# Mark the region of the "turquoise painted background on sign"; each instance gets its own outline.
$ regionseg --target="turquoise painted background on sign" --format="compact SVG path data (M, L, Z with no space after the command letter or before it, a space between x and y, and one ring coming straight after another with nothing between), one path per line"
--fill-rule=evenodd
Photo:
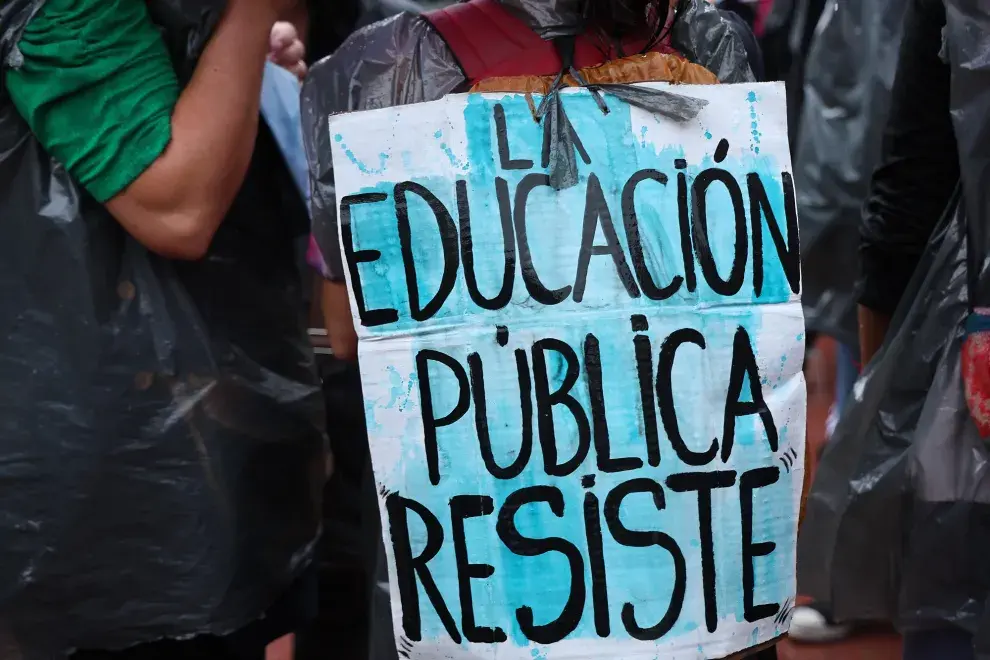
M503 628L514 646L530 647L516 620L517 607L532 606L537 624L557 618L568 595L570 576L567 560L558 553L522 558L506 548L495 532L495 520L506 497L523 487L552 484L564 493L565 513L559 519L543 505L529 505L516 514L519 532L534 538L561 536L583 550L587 591L584 614L568 640L599 639L594 623L583 505L586 492L594 492L601 506L612 488L629 479L647 477L663 484L669 475L686 471L780 469L780 481L755 493L754 541L776 541L773 555L755 558L755 602L787 604L793 596L796 483L802 478L799 462L792 471L780 455L803 444L802 319L764 219L763 230L763 289L758 297L753 291L751 242L742 289L726 298L710 289L696 261L697 291L682 290L663 302L629 297L609 256L592 256L583 301L544 306L530 299L516 264L512 301L504 310L483 310L469 299L461 262L453 292L433 318L422 323L411 318L392 192L410 154L383 152L373 159L356 155L346 135L336 134L337 154L375 183L345 193L386 193L387 201L353 208L351 220L355 250L379 250L377 262L358 265L366 307L398 309L398 322L365 329L372 341L362 346L364 382L388 382L385 396L366 398L370 435L400 439L399 468L383 471L376 457L379 486L424 504L444 525L444 547L429 567L458 626L461 621L449 509L451 497L466 494L490 495L496 513L466 521L469 560L494 566L494 577L471 582L477 625ZM477 439L474 404L459 421L438 430L440 483L429 483L420 419L419 385L411 357L423 349L441 350L467 369L467 354L478 353L483 361L488 423L497 461L505 467L517 454L523 425L514 349L524 349L532 367L532 343L547 336L563 340L579 354L589 333L599 340L609 439L613 456L641 458L644 468L608 475L597 470L594 444L578 470L563 478L544 474L537 415L533 416L533 452L527 467L513 480L496 480L484 470ZM588 93L565 95L565 109L592 162L579 162L580 184L567 190L537 189L528 200L527 226L534 262L549 289L574 284L588 176L598 176L626 259L630 255L619 202L623 185L638 169L655 168L669 177L666 186L648 182L639 186L636 205L649 270L660 287L684 274L678 220L676 159L687 158L681 145L662 145L644 128L636 131L629 106L607 96L610 113L604 116ZM435 193L457 223L456 180L467 182L477 281L482 294L492 298L502 284L504 262L495 179L504 179L511 194L524 175L541 171L542 131L523 96L468 96L463 110L464 136L440 128L423 137L422 148L436 154L437 173L412 179ZM681 432L688 446L700 452L721 435L734 332L741 326L750 334L757 354L763 391L778 427L780 450L772 453L758 415L738 418L732 459L696 469L679 461L660 425L661 464L648 467L630 316L646 315L655 360L665 338L676 329L694 328L706 338L705 350L688 344L678 352L670 378ZM663 548L628 548L613 541L602 518L612 640L630 640L619 616L624 602L634 603L640 625L653 625L664 613L671 596L673 563ZM688 561L687 593L680 618L662 641L704 631L697 494L674 492L664 485L666 508L658 512L648 494L629 496L620 517L631 530L661 530L675 539ZM688 181L711 166L728 170L741 185L747 220L751 217L745 176L755 171L761 177L778 224L786 232L782 174L790 165L775 159L756 120L746 144L731 143L728 158L716 165L713 154L721 135L701 117L696 131L712 143L708 157L687 161ZM714 492L713 527L719 619L743 622L739 485ZM427 206L410 195L409 216L421 300L432 298L444 273L436 221ZM727 276L734 253L735 230L729 196L715 183L707 199L711 250L722 277ZM459 396L459 383L447 369L434 363L429 376L437 414L452 410ZM512 158L534 160L531 171L501 169L492 117L496 103L504 108ZM576 446L574 423L562 405L553 410L559 455L570 458ZM448 633L420 588L424 640L445 640ZM584 358L573 393L585 411L591 410ZM424 530L410 514L413 555L422 551ZM552 390L562 383L564 364L551 358L548 368ZM404 432L386 426L394 411L408 413ZM509 330L506 346L496 343L496 326ZM761 93L751 92L752 114L756 117ZM585 475L595 475L592 489L581 485ZM742 401L749 401L749 380L745 380ZM453 147L466 135L466 149ZM779 336L779 347L766 341Z

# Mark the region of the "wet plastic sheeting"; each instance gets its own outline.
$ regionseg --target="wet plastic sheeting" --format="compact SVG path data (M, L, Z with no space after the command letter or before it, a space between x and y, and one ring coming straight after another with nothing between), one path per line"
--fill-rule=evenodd
M729 19L723 12L716 10L705 0L687 0L679 3L678 17L671 30L671 45L691 61L700 64L716 75L722 83L735 83L754 81L744 41L733 28L735 22Z
M355 33L329 58L314 67L303 89L302 111L305 142L314 180L312 206L315 236L332 271L342 275L339 250L326 247L337 245L333 178L327 121L330 114L354 110L364 110L439 99L449 93L466 90L464 76L448 46L423 17L403 13ZM753 81L744 43L731 23L705 0L686 0L681 2L680 17L672 30L671 45L689 59L709 69L724 82ZM508 8L546 38L579 32L582 19L582 3L577 0L502 0Z
M990 46L990 15L983 0L947 0L947 52L952 71L952 111L963 175L962 197L945 216L899 309L887 343L856 386L854 396L819 467L799 545L799 584L810 596L832 602L836 616L843 620L874 618L892 621L907 631L950 625L974 632L980 658L990 657L990 561L990 452L971 421L964 397L960 361L961 327L969 311L966 248L971 243L975 263L980 264L973 303L986 304L990 281L987 265L990 252L986 228L990 215Z
M26 660L57 658L70 647L115 648L160 638L231 632L257 620L308 566L320 518L320 494L325 472L322 399L305 330L293 238L306 232L305 210L271 135L263 128L245 184L205 260L185 263L161 259L142 248L45 153L4 95L0 93L0 211L4 239L0 244L0 573L0 641ZM150 0L152 15L161 27L180 78L186 80L218 17L221 4L196 0ZM5 69L18 64L17 37L41 0L10 0L0 7L0 44Z
M856 346L855 296L853 289L858 269L859 220L873 170L879 161L882 133L889 107L907 1L903 0L878 0L867 2L828 0L805 66L804 103L795 148L795 178L801 230L804 284L803 299L808 328L835 336L848 345Z
M952 71L951 99L953 122L959 147L961 172L965 193L965 207L970 216L976 220L969 229L980 249L973 252L978 264L977 288L974 301L975 306L990 306L990 184L990 85L990 7L980 0L946 0L947 24L942 53L948 58Z
M502 4L514 13L527 20L537 27L538 34L545 39L551 39L555 37L580 34L583 26L573 18L583 14L585 0L544 0L538 3L531 0L501 0ZM623 0L616 0L615 5L617 11L621 11L627 3Z

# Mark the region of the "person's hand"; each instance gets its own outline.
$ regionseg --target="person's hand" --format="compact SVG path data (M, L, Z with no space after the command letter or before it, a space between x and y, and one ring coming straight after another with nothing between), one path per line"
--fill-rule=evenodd
M305 77L307 70L305 62L305 47L299 36L295 26L291 22L279 21L273 25L270 36L270 43L269 60L295 74L300 81Z

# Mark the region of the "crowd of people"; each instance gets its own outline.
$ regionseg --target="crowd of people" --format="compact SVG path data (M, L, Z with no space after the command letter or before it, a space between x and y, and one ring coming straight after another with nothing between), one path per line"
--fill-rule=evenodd
M0 226L0 431L0 658L262 660L271 641L293 633L295 659L397 660L377 499L363 412L357 345L339 243L327 117L333 114L435 100L493 77L547 75L541 59L522 52L467 53L479 24L444 10L451 3L407 0L7 0L0 7ZM902 628L909 660L967 660L981 657L990 580L982 562L987 452L978 435L990 379L984 347L983 242L987 180L983 95L990 91L984 57L990 20L976 0L471 0L488 12L504 12L567 56L568 38L584 34L602 45L589 67L625 57L628 48L673 54L709 71L722 83L784 80L801 230L808 346L827 336L839 344L828 446L811 493L799 551L799 588L816 598L792 613L791 636L800 641L837 642L863 620L881 619ZM664 80L662 71L639 67L622 81ZM935 468L925 457L953 442L962 446ZM852 557L850 537L876 547L872 557Z

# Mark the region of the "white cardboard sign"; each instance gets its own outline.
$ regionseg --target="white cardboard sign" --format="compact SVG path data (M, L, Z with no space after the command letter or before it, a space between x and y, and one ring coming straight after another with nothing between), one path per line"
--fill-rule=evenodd
M804 336L797 227L782 84L672 87L672 91L711 101L695 121L676 123L605 96L610 112L604 116L587 90L568 90L561 100L576 134L579 184L559 192L548 185L541 130L523 94L454 95L435 102L336 116L329 120L342 243L357 328L367 418L390 573L395 633L404 658L522 660L720 658L783 635L795 593L795 549L805 436Z

